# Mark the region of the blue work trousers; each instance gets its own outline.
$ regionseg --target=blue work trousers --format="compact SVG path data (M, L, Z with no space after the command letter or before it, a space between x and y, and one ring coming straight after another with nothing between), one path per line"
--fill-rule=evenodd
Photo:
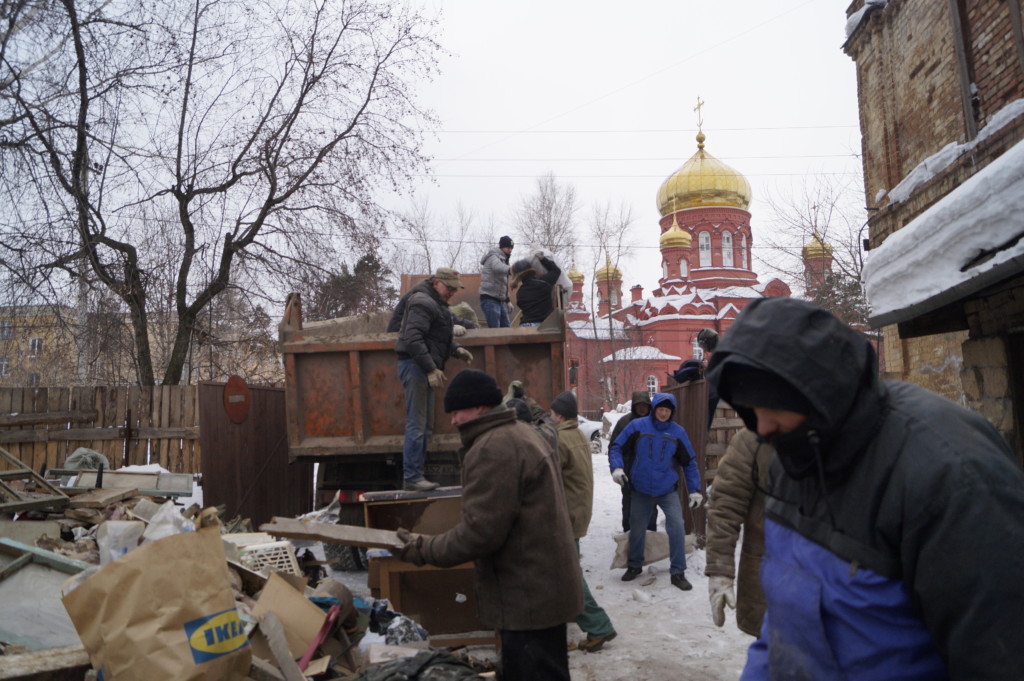
M484 313L488 328L495 328L510 327L510 320L507 305L499 301L487 298L480 298L480 305Z
M412 359L399 359L398 364L398 372L405 394L406 418L403 451L403 477L406 482L416 482L423 479L427 448L434 416L434 396L426 375Z
M631 498L628 564L629 568L642 568L646 534L646 526L652 512L657 506L664 513L666 533L669 541L671 574L682 574L686 568L685 531L681 504L678 493L674 490L661 496L651 496L633 489Z

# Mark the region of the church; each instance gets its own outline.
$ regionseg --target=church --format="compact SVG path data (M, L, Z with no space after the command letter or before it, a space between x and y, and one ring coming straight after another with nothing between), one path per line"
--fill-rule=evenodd
M707 327L723 335L744 307L754 298L791 295L791 288L777 277L762 283L752 268L751 189L746 177L705 151L705 135L699 130L695 154L663 182L657 194L661 275L656 289L646 294L640 285L630 287L628 301L623 296L623 272L609 260L595 273L592 285L598 310L587 310L585 276L574 267L568 274L573 286L566 309L568 381L577 393L581 411L593 416L630 399L633 390L657 390L670 381L669 375L685 360L704 356L696 341L698 332ZM831 249L816 236L802 251L809 281L831 272Z

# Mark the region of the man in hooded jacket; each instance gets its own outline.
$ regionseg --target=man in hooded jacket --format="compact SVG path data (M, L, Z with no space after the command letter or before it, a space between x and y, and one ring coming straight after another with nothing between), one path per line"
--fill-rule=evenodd
M489 328L511 327L508 306L509 305L509 274L510 270L509 259L514 247L514 241L507 235L500 238L498 246L487 251L480 260L481 276L479 293L481 306Z
M686 578L685 531L678 489L679 476L675 464L684 470L691 508L695 508L704 500L700 490L700 479L695 456L685 429L672 420L676 407L675 399L671 394L656 393L652 400L652 413L647 417L635 419L626 426L609 448L609 461L613 480L621 486L631 485L631 512L627 566L621 581L633 581L642 571L646 533L645 524L653 508L660 507L666 517L666 533L669 539L671 584L682 590L691 590L692 586ZM633 455L627 473L622 452L632 451Z
M630 413L618 420L612 430L609 442L614 442L628 424L637 418L647 417L650 413L651 407L650 391L644 390L639 390L632 393ZM631 489L628 484L620 487L622 496L622 524L623 532L628 532L630 528L631 498ZM647 529L651 531L657 531L657 507L655 506L648 521ZM624 455L624 467L628 469L632 452L626 451Z
M760 575L768 606L760 636L750 649L742 679L810 680L814 679L950 681L1020 679L1024 664L1024 477L1002 437L984 418L915 385L879 380L875 352L868 341L829 313L800 300L768 297L750 302L731 328L710 363L709 373L723 399L733 406L747 425L777 449L769 476L765 517L765 554Z

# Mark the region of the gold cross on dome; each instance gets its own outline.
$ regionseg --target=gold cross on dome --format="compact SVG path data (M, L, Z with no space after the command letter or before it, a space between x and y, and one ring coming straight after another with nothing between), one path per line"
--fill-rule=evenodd
M694 110L697 114L698 121L698 132L701 132L703 122L702 115L702 108L705 102L698 96L697 100L697 104L694 108Z

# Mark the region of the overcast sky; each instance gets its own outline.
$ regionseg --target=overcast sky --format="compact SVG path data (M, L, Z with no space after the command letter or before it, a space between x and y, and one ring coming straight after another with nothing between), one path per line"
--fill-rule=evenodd
M578 223L581 244L588 244L586 221L594 203L630 204L634 218L635 255L622 263L625 288L639 282L649 291L660 274L656 198L660 184L696 151L696 101L701 97L707 151L745 174L753 188L752 221L755 248L772 221L763 199L770 193L786 195L823 172L848 180L860 176L860 144L854 62L841 51L848 0L641 0L637 2L534 0L500 3L477 0L426 0L442 13L442 45L453 54L441 60L442 76L421 88L421 100L438 113L443 124L427 148L435 158L436 185L424 183L417 193L436 215L453 214L459 200L483 224L493 219L501 233L516 235L511 215L523 196L533 192L537 177L553 172L558 180L575 185L582 207ZM862 185L855 180L853 190L862 194Z

